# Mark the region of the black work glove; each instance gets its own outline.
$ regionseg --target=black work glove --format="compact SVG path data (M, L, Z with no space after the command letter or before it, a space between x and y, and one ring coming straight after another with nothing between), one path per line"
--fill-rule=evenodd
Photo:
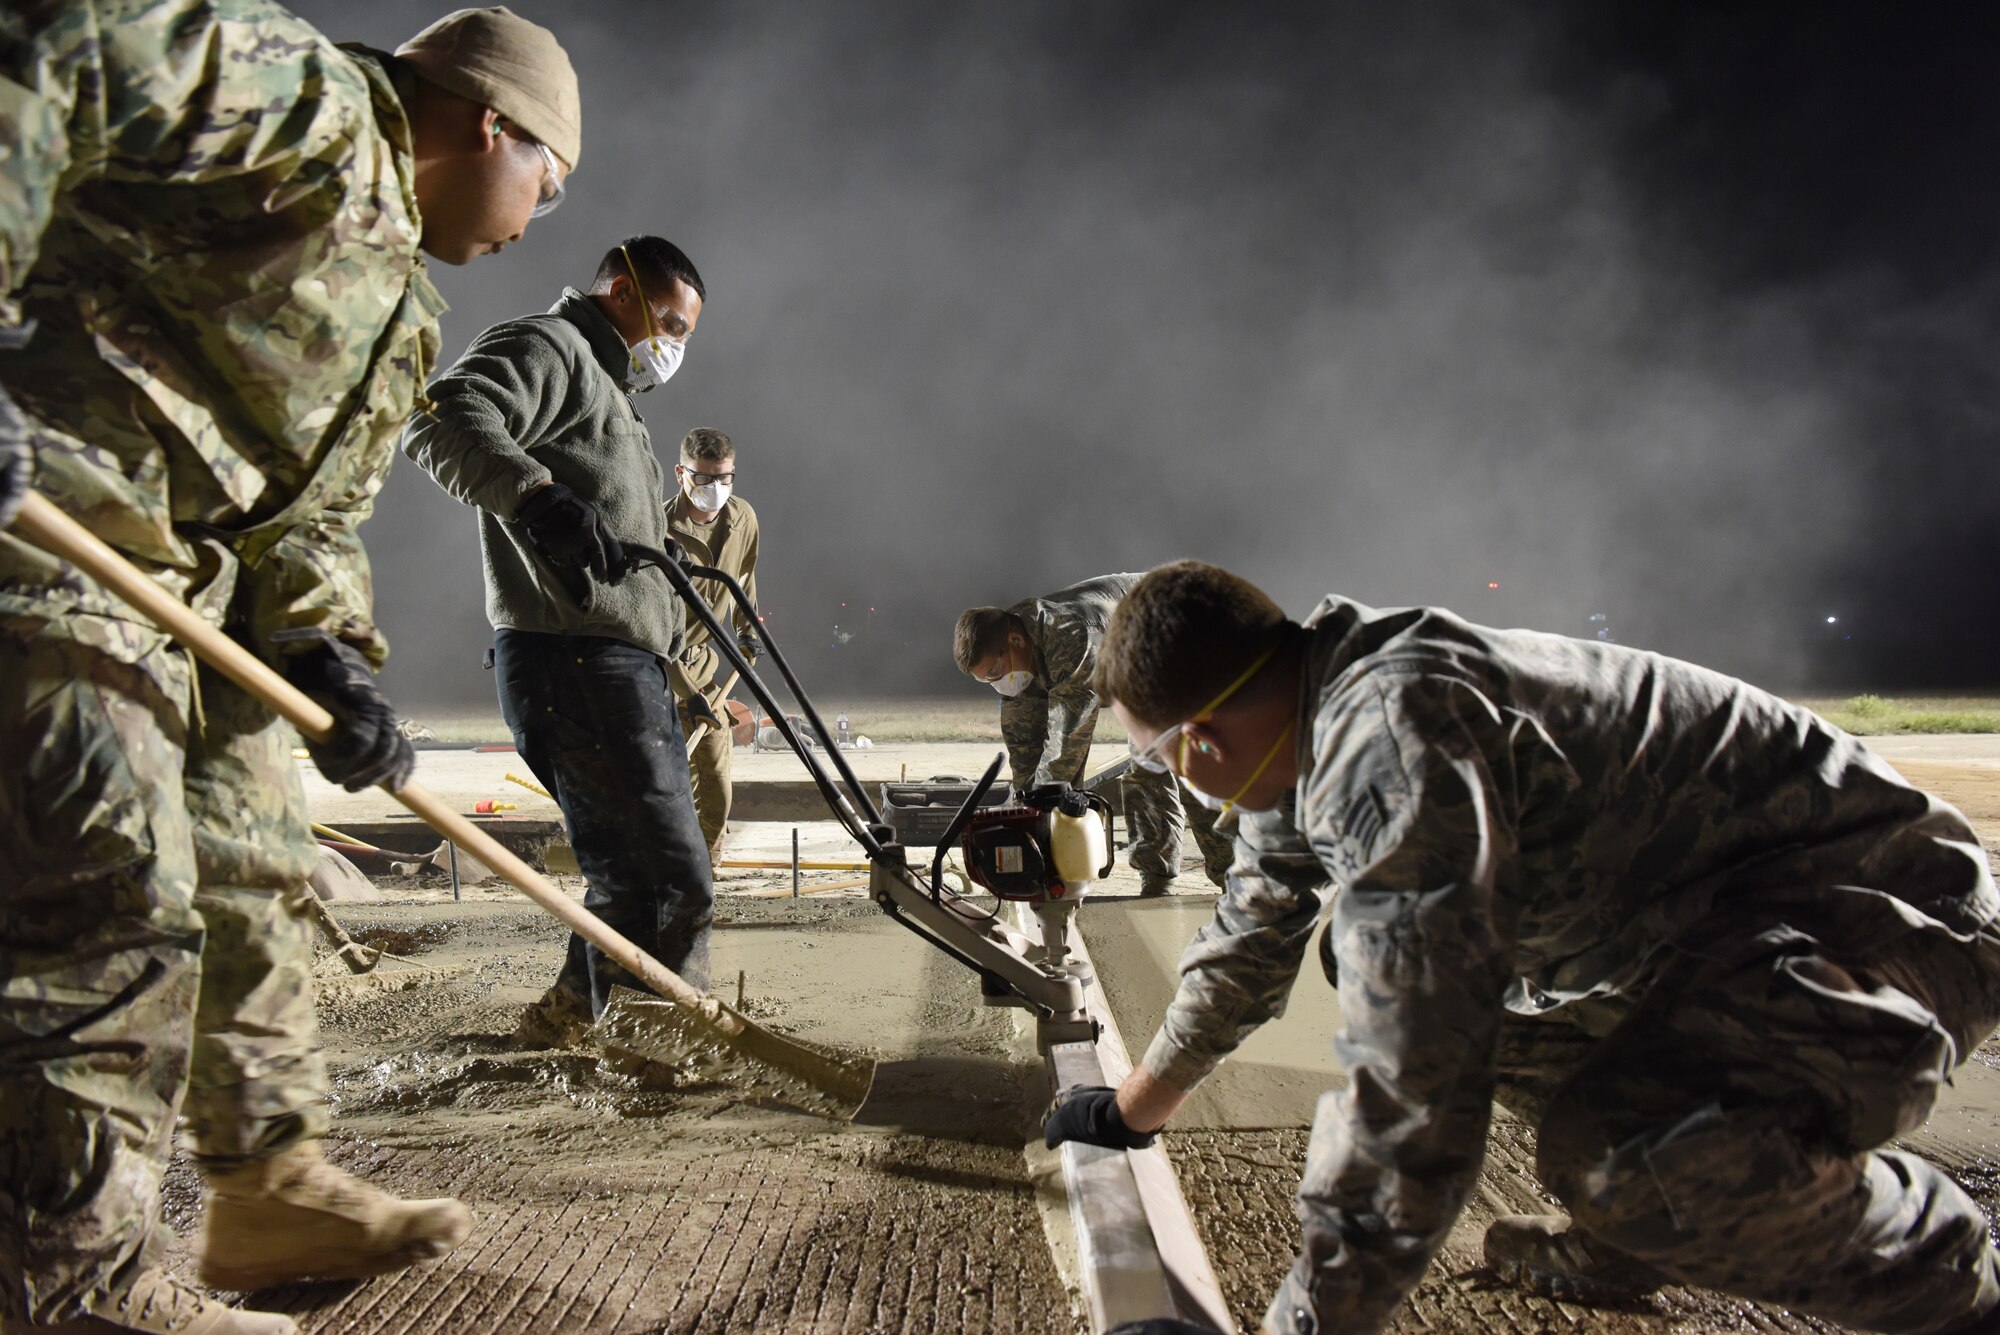
M1214 1328L1169 1317L1157 1317L1123 1323L1109 1330L1106 1335L1215 1335Z
M1050 1113L1044 1123L1045 1145L1052 1150L1067 1140L1116 1149L1145 1149L1154 1143L1155 1133L1138 1133L1126 1125L1116 1105L1114 1089L1104 1086L1078 1088L1070 1091Z
M738 629L736 643L739 652L748 663L754 664L759 656L761 649L761 642L756 631L749 628Z
M690 717L694 722L714 728L722 728L722 723L703 695L698 692L689 696L685 702L685 706Z
M616 583L626 572L626 560L622 545L612 533L598 508L561 483L552 483L534 492L520 505L515 519L527 532L532 543L555 563L586 570L603 582Z
M400 732L395 712L377 687L372 667L357 649L315 628L280 632L271 638L281 644L307 643L310 647L283 658L280 669L289 682L330 712L337 722L333 735L326 742L306 741L307 750L323 776L352 792L383 783L392 790L401 788L411 777L416 761L412 745Z
M10 527L31 487L33 456L26 420L4 389L0 387L0 531Z

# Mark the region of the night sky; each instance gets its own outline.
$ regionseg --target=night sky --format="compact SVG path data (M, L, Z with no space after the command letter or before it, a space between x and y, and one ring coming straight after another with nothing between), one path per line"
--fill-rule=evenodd
M962 606L1009 602L1091 575L1195 555L1246 573L1300 616L1329 591L1381 605L1435 602L1485 622L1618 637L1792 690L2000 685L2000 595L1986 556L1996 477L1996 265L2000 8L1987 6L1350 4L1193 6L1035 0L963 5L889 3L520 4L514 8L558 32L584 78L585 148L566 203L502 256L433 272L448 300L447 357L490 322L545 308L624 234L657 231L684 246L711 294L679 377L638 401L664 459L693 425L721 427L739 444L740 489L762 515L769 624L823 694L955 690L950 623ZM400 460L366 535L378 567L378 611L396 649L385 683L405 709L490 700L475 523L418 469ZM392 47L430 16L405 0L297 4L331 37Z

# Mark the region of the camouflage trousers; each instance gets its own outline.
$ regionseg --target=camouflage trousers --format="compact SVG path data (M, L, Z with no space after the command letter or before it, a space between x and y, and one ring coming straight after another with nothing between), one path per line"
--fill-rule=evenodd
M204 1166L224 1167L269 1156L326 1130L328 1115L312 1005L310 927L297 894L315 860L288 727L224 679L193 669L184 655L136 626L71 616L63 634L34 635L32 623L0 626L0 905L0 1317L47 1322L78 1313L82 1303L123 1282L151 1234L177 1117L184 1111ZM82 643L88 620L106 631Z
M733 796L731 775L733 756L733 742L727 723L727 706L719 699L711 702L717 716L725 720L725 727L707 727L701 738L687 749L694 803L704 841L711 850L716 849L725 832ZM680 713L684 736L692 736L697 723L682 705Z
M1233 855L1233 840L1216 830L1217 814L1182 792L1180 783L1173 775L1153 773L1136 766L1121 779L1124 815L1132 834L1129 864L1148 882L1172 881L1180 871L1182 829L1191 827L1203 859L1205 875L1218 887L1223 886Z
M1957 1181L1914 1154L1880 1148L1924 1122L1944 1081L2000 1021L2000 937L1991 926L1966 939L1937 926L1913 931L1885 924L1877 946L1848 924L1837 934L1770 926L1744 941L1704 943L1678 955L1665 976L1601 1038L1586 1007L1582 1025L1558 1019L1511 1019L1501 1035L1499 1102L1538 1124L1537 1173L1585 1233L1685 1283L1772 1303L1865 1330L1926 1333L1945 1330L2000 1302L2000 1273L1983 1212ZM1850 937L1850 946L1827 948L1834 935Z
M1130 832L1129 864L1147 883L1171 882L1180 872L1182 831L1191 825L1209 879L1221 887L1233 857L1233 839L1216 831L1216 815L1181 792L1180 782L1171 775L1158 774L1135 767L1118 781L1123 812ZM1002 727L1018 785L1022 775L1038 763L1043 738L1039 716L1018 717L1002 706ZM1060 755L1045 766L1053 781L1074 784L1084 775L1096 719L1095 711L1065 736Z

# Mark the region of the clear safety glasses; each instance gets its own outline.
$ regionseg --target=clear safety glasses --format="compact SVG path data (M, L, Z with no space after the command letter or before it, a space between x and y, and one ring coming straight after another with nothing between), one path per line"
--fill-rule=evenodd
M1259 657L1207 705L1188 719L1160 732L1145 748L1131 747L1132 760L1137 767L1155 773L1180 773L1185 767L1185 730L1191 725L1207 721L1217 709L1253 678L1277 652L1275 645ZM1177 737L1184 741L1178 767L1171 766L1166 757L1165 747Z
M539 218L552 212L562 203L565 196L565 189L556 157L548 146L538 140L533 140L534 145L540 153L546 165L546 177L541 196L531 211L531 218Z

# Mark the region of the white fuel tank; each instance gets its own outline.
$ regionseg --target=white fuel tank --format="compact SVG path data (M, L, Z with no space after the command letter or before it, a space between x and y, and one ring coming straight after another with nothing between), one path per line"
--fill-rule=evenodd
M1096 881L1108 859L1109 837L1104 817L1097 810L1087 810L1081 814L1072 816L1059 811L1050 812L1050 848L1054 868L1069 894L1077 894Z

